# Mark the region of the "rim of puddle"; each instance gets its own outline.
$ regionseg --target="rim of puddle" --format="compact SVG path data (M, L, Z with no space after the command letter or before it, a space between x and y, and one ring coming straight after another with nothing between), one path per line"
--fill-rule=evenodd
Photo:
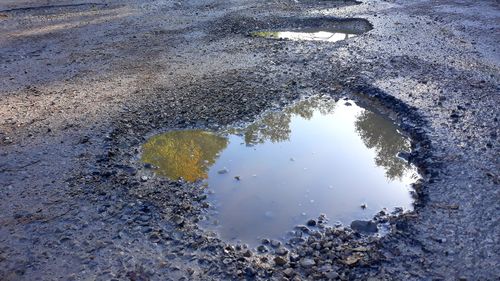
M260 120L271 112L279 112L284 110L289 107L304 101L319 96L317 95L310 97L296 101L289 105L283 107L279 107L274 109L263 112L262 114L255 118L255 121L251 122L241 122L235 125L229 125L221 127L216 131L208 129L207 131L211 131L218 135L226 137L230 134L230 130L236 130L245 128L254 123ZM389 116L390 111L380 108L376 105L371 105L367 106L366 102L360 101L355 101L345 98L344 100L347 102L352 102L364 110L370 111L391 122L401 136L406 139L412 144L413 140L399 128L399 127ZM147 142L151 137L165 133L173 132L178 131L185 131L191 128L183 128L177 129L163 130L160 132L151 133L146 139ZM408 185L413 190L412 185L418 181L421 177L420 172L416 171L419 178L414 179L412 183ZM322 98L330 99L335 101L335 103L340 102L339 99L327 96ZM141 145L140 154L141 159L144 152ZM380 232L377 233L381 235L384 233L383 228L380 228ZM417 169L418 169L415 165L411 164L407 164ZM412 199L411 203L413 204L416 201ZM175 181L175 179L171 179L169 180ZM202 228L206 228L199 224ZM208 228L209 231L213 229ZM332 223L327 225L333 225ZM212 212L208 211L207 213Z

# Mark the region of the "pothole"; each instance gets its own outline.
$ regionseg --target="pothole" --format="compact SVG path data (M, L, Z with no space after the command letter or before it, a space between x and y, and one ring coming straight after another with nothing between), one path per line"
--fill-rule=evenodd
M372 29L371 24L365 20L361 19L351 19L333 20L327 21L318 19L316 22L309 19L301 23L302 27L286 29L266 31L255 31L250 33L251 36L273 39L284 39L297 41L299 40L318 41L335 42L358 36Z
M358 34L353 33L349 33L335 30L329 31L318 29L305 29L298 31L269 31L253 32L251 35L255 37L260 37L274 39L302 40L334 42L343 40L357 36Z
M143 145L142 161L157 166L156 174L176 180L181 178L187 181L199 181L206 185L208 201L213 205L203 225L219 234L222 239L235 242L239 241L255 246L263 238L281 239L296 226L324 214L332 224L337 222L347 224L355 220L368 220L381 210L412 209L411 184L419 178L415 168L399 157L397 153L410 151L410 141L402 135L391 121L373 111L360 107L352 101L336 101L330 98L313 97L299 102L278 112L271 112L243 129L229 129L219 132L196 130L173 131L154 136Z

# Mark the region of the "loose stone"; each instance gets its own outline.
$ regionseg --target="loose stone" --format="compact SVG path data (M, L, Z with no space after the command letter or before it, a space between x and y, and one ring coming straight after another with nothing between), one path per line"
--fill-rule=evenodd
M378 230L377 225L375 222L369 221L356 220L351 223L351 228L356 231L358 232L365 233L376 233Z
M276 265L281 266L285 265L287 263L286 259L285 259L282 257L278 256L274 258L274 261Z
M311 267L315 265L316 265L316 263L313 259L307 258L305 258L300 261L300 265L305 268Z

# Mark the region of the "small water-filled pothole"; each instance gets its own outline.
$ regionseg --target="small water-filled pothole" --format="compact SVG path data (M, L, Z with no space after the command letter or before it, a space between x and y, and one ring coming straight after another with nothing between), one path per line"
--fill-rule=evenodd
M274 30L259 30L250 32L250 36L274 39L282 39L298 41L301 40L317 41L334 42L351 38L362 34L371 30L373 27L370 22L364 19L356 18L341 19L329 18L301 18L288 22L281 27Z
M398 207L408 210L412 208L412 199L410 195L410 186L418 177L415 168L397 156L400 151L410 151L410 143L391 121L372 111L359 107L352 101L336 101L330 98L313 97L299 102L278 112L271 112L243 129L229 129L222 132L212 132L200 130L188 130L172 131L152 137L143 146L142 161L158 166L157 174L174 179L182 178L187 181L203 181L207 184L208 199L213 205L204 226L216 231L223 239L256 245L261 238L281 238L296 225L324 214L333 222L339 221L348 225L352 220L370 219L383 208L392 209Z
M301 29L303 30L291 31L264 31L252 32L251 35L255 37L260 37L272 39L284 39L296 41L301 40L318 41L335 42L348 39L356 36L362 33L354 33L349 31L335 30L311 29Z

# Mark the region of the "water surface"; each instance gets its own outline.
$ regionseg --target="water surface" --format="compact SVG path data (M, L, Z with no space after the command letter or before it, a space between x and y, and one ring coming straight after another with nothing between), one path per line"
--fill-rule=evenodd
M333 30L309 29L302 29L304 30L292 31L262 31L250 33L253 37L261 37L273 39L285 39L292 40L296 41L301 40L318 41L335 42L348 39L356 36L359 34L340 30Z
M152 137L143 147L142 161L158 166L158 174L174 179L183 178L189 181L204 181L208 184L209 198L214 207L204 225L214 230L224 239L256 245L261 238L281 238L297 224L303 224L310 218L316 218L323 213L333 222L339 221L346 224L358 219L369 219L383 208L392 209L396 207L411 209L410 184L418 178L415 169L396 156L398 152L411 150L409 140L400 134L392 122L373 112L362 108L350 101L335 101L329 98L315 97L295 104L279 112L272 112L244 129L232 129L218 133L196 130L174 131Z

